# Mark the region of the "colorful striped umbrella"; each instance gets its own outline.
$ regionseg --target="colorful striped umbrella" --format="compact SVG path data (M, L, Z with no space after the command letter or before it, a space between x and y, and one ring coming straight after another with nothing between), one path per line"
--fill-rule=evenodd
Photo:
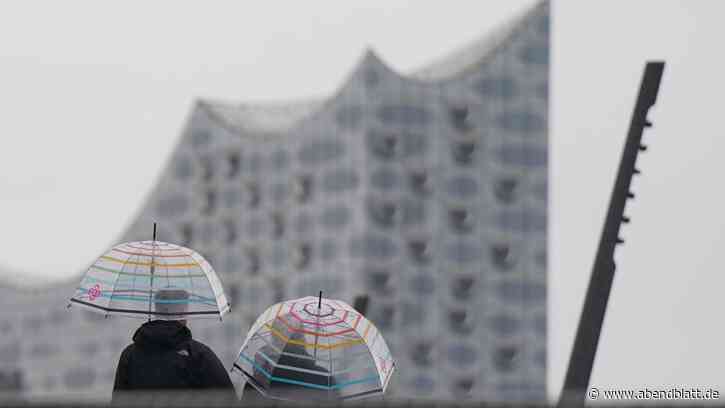
M234 370L240 372L259 393L269 398L314 401L360 398L384 393L395 367L395 363L383 337L375 325L346 303L338 300L324 299L320 295L282 302L270 307L259 317L250 330L234 364Z
M116 314L142 318L172 320L183 320L191 318L221 317L230 310L230 306L224 294L220 280L211 266L201 255L190 249L169 243L154 240L124 243L114 247L97 259L84 275L68 306L76 304L107 315Z

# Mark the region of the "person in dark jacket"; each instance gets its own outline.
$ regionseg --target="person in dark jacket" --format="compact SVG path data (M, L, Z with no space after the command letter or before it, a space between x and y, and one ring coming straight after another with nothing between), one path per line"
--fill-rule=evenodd
M139 391L200 390L215 391L229 398L236 397L233 385L225 368L212 350L201 342L194 340L185 320L152 320L142 325L133 335L133 343L125 348L120 357L116 372L113 394L114 403L124 391ZM187 307L187 303L180 300L189 299L188 291L177 289L162 289L155 296L155 311L167 313L183 313ZM176 299L171 302L157 302Z

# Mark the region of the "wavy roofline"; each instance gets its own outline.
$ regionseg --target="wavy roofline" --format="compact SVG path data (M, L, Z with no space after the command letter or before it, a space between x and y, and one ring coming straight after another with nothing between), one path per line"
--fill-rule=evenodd
M425 86L437 86L462 79L474 72L482 65L487 63L506 42L517 34L519 30L528 28L523 22L537 14L541 8L549 6L549 0L540 0L516 15L464 46L447 54L424 67L408 74L399 71L389 64L371 47L366 48L357 62L336 90L328 98L319 98L301 99L290 102L228 103L205 98L197 98L197 105L218 121L220 126L236 134L246 137L255 132L261 141L269 138L275 140L285 136L293 129L302 123L327 112L330 106L334 105L347 88L355 82L359 73L367 68L377 66L381 71L397 80ZM261 116L274 109L304 109L308 111L307 115L301 115L284 129L242 127L233 123L216 110L221 109L232 109L236 107L249 111L259 111Z
M249 132L261 134L260 140L265 140L264 136L270 136L270 140L276 141L289 134L291 130L303 123L327 112L349 86L355 82L357 75L366 68L377 65L384 73L402 81L423 85L437 86L463 78L485 63L510 39L520 30L528 28L522 23L549 5L550 0L539 0L512 18L466 45L436 60L427 66L410 74L405 74L395 69L387 63L370 47L366 49L341 84L331 96L321 99L302 99L289 102L229 103L202 97L195 99L192 110L201 109L220 126L237 135L248 137ZM266 112L276 109L302 109L309 108L309 113L300 117L283 130L241 127L231 122L215 109L215 106L225 109L243 108L252 111L257 110ZM18 279L8 278L16 275L16 268L2 267L7 273L0 275L0 288L26 292L49 290L60 285L71 285L85 274L87 268L82 268L80 272L68 277L48 278L46 282L25 284ZM162 176L172 159L171 154L146 198L133 215L121 236L125 236L128 230L143 212L149 196L153 196ZM459 60L469 60L461 65ZM38 281L46 277L37 276Z

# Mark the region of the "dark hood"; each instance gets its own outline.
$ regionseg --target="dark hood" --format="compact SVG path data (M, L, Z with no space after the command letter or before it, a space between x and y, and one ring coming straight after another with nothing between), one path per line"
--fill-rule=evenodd
M188 341L192 338L190 330L183 324L177 321L154 320L143 324L135 333L133 337L134 343L140 347L145 348L170 349L178 349L181 344Z

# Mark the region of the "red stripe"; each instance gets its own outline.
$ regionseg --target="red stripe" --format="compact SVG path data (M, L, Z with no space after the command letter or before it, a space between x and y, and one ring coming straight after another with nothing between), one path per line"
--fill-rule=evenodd
M284 325L288 327L288 329L295 332L313 335L321 337L327 337L344 334L353 331L353 328L348 328L338 332L324 333L315 332L306 330L305 329L301 329L294 327L281 316L277 316L277 319L281 321Z
M167 255L153 254L139 253L126 251L116 248L112 248L112 251L114 251L126 254L132 255L136 255L152 257L186 257L190 255L188 254L184 254L184 253L177 255Z

